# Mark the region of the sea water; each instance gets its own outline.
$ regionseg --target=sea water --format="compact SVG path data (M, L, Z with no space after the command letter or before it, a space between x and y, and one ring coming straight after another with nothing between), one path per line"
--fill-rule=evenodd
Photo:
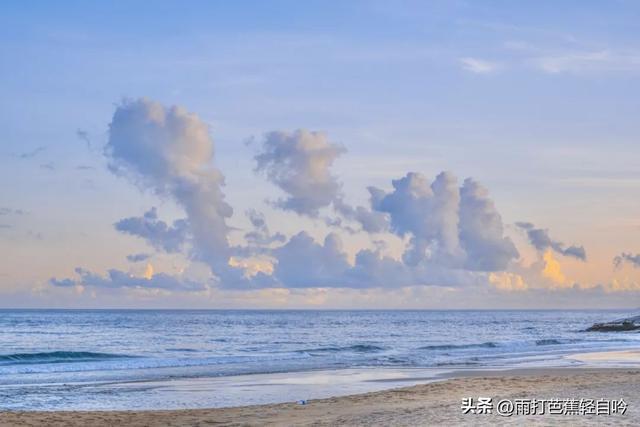
M294 399L297 392L326 397L337 389L316 386L318 381L326 385L374 374L371 379L384 380L386 375L406 375L413 370L496 369L513 367L560 366L578 363L562 357L566 354L637 348L640 344L640 333L582 332L591 324L636 314L628 311L352 311L158 310L0 310L0 409L39 410L88 409L164 409L173 407L228 406ZM382 381L358 382L346 391L376 390Z

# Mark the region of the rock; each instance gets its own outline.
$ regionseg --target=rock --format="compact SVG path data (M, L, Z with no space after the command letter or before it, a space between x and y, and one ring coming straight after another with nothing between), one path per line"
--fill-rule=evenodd
M606 332L629 331L640 330L640 316L636 316L628 318L622 319L609 322L600 323L596 323L587 329L585 330L588 332Z

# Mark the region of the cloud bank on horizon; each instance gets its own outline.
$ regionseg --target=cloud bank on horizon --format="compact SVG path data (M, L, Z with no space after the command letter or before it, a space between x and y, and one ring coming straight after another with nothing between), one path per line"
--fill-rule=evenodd
M397 288L421 286L452 288L475 287L498 291L525 291L536 288L581 288L563 274L559 261L552 254L586 261L586 251L582 246L565 244L550 237L548 231L527 222L516 223L539 256L533 264L525 265L487 189L470 177L460 183L452 172L443 171L432 180L420 173L411 171L392 181L390 190L369 186L369 206L353 206L344 197L341 180L332 170L332 164L347 150L341 145L332 143L325 133L305 130L267 132L254 158L255 171L281 190L284 196L268 202L276 209L315 220L323 218L328 231L323 239L318 241L305 229L288 236L279 231L272 232L263 214L252 208L246 213L253 228L244 231L244 238L239 244L231 244L230 234L235 230L227 223L235 212L226 200L224 174L215 165L214 144L208 125L195 114L177 106L167 107L146 98L123 101L116 109L109 127L108 140L104 148L109 170L138 188L174 202L186 216L169 223L162 220L155 206L139 217L125 217L113 224L116 231L143 240L158 254L183 256L188 262L207 266L208 273L197 281L184 274L155 273L150 262L142 274L111 269L104 274L92 272L78 265L75 278L51 279L49 284L63 288L134 288L182 292L198 292L213 288L239 291L272 288ZM344 232L366 236L372 244L350 253L345 249ZM401 243L400 254L386 252L385 238L394 238ZM153 256L145 253L126 256L131 263L147 261ZM636 262L634 257L624 253L616 262Z

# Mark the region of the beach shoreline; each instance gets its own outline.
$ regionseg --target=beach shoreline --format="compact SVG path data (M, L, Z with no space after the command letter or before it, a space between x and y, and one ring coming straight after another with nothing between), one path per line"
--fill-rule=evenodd
M116 425L139 426L228 425L432 425L436 424L449 425L471 424L475 425L516 424L526 423L588 425L607 423L624 424L637 424L640 420L640 368L585 367L533 368L498 370L474 370L452 371L422 384L351 395L309 400L306 404L285 403L206 409L155 410L147 411L94 411L0 412L0 426L38 425L63 426L99 426ZM611 401L623 400L628 406L624 414L578 415L561 415L557 414L500 416L494 408L491 414L464 413L461 406L463 398L491 397L493 403L506 399L607 399Z

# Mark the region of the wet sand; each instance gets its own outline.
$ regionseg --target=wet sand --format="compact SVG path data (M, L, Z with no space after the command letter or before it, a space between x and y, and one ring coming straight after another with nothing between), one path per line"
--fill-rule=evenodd
M211 426L215 425L246 426L268 425L291 426L379 425L383 426L476 425L640 425L640 370L635 368L534 368L504 371L475 371L453 372L452 378L415 386L362 394L309 401L306 405L291 403L236 407L232 408L151 411L4 412L0 413L0 426ZM489 414L464 414L461 408L462 398L492 397L494 403L502 399L623 399L629 405L625 414L601 415L557 415L553 414L503 417L495 413Z

